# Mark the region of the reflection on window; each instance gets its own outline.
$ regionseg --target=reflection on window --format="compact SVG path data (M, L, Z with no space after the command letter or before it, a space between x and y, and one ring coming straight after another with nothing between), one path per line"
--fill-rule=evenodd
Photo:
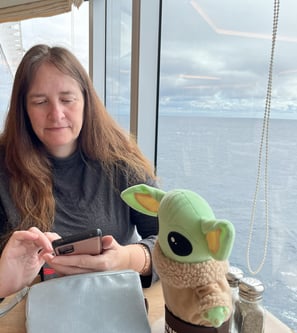
M242 268L248 276L246 259L247 243L256 180L259 148L267 85L269 59L270 55L273 12L273 2L267 0L261 1L250 0L240 5L236 1L195 0L189 1L163 0L161 66L159 113L158 173L166 190L182 187L191 189L199 193L209 201L217 218L225 218L233 222L237 231L235 246L230 260L232 264ZM264 296L265 306L292 329L297 328L296 290L297 286L296 245L297 233L294 227L297 216L296 204L297 198L297 178L296 174L297 158L297 93L296 64L297 46L296 21L293 14L296 3L291 0L281 5L273 84L270 131L269 162L269 205L270 237L267 258L263 269L257 277L267 286ZM262 178L257 204L254 233L251 250L252 266L257 267L262 257L265 231L263 182Z
M0 73L1 77L0 86L0 130L3 126L3 122L8 106L13 78L16 69L25 51L35 44L44 43L53 46L57 45L65 47L71 50L78 58L82 63L88 72L88 42L89 38L88 15L89 2L84 2L78 9L74 6L72 12L50 17L29 19L19 22L4 23L0 24Z
M28 49L35 44L44 43L54 47L56 45L65 47L71 50L83 64L86 70L88 70L88 51L89 29L88 2L84 2L79 8L73 7L71 12L51 17L30 19L30 20L21 21L23 42L24 51Z
M108 110L113 116L125 129L129 130L130 96L130 83L131 61L131 47L132 11L132 1L123 0L115 1L107 1L107 45L106 86L106 106Z
M4 120L5 112L6 111L8 106L9 100L8 96L11 88L12 82L12 74L5 54L1 45L0 46L0 75L1 79L0 88L0 124L2 124Z

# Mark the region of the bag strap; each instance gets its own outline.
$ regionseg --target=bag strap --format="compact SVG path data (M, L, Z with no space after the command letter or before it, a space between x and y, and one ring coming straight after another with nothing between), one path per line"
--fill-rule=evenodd
M8 298L1 298L1 300L0 305L1 303L0 310L0 317L2 317L4 316L10 311L19 303L22 301L22 300L27 294L29 290L29 287L25 287L14 295L11 299L9 299L7 303L4 300ZM3 305L1 304L4 303Z

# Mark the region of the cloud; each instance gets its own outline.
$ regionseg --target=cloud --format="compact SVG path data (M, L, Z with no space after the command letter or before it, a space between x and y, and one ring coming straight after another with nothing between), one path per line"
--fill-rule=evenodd
M195 112L212 109L244 110L247 114L252 109L262 113L265 102L271 46L273 3L247 1L239 6L236 0L221 1L172 0L163 2L161 51L160 110L182 110ZM88 5L86 1L80 8L72 13L63 14L55 17L22 21L23 42L25 51L34 44L43 42L53 45L64 45L74 52L88 70ZM297 110L296 90L297 86L297 66L296 62L297 46L296 24L293 12L294 5L293 0L288 0L281 8L273 71L273 92L272 107L277 108L276 112ZM109 30L109 54L111 59L107 66L109 99L110 103L118 95L116 105L125 104L125 110L130 98L130 38L131 3L121 2L121 38L115 38L115 31ZM113 20L113 8L108 7L108 19ZM114 52L120 52L118 59Z
M75 53L87 70L88 68L88 49L89 51L88 42L89 37L88 8L88 2L84 2L82 6L78 9L74 8L72 12L58 15L53 17L38 18L22 21L23 46L25 51L29 49L32 46L39 43L45 43L51 46L57 45L66 47Z
M271 47L271 40L273 12L273 4L266 2L255 3L249 1L239 6L237 1L220 2L208 1L204 2L195 0L189 1L172 0L163 3L161 77L161 97L162 103L173 110L180 108L183 101L183 110L197 111L212 108L217 111L223 108L236 111L240 109L248 114L251 109L262 112L265 103ZM272 107L278 107L277 111L297 109L296 90L296 68L297 38L295 30L287 28L296 26L291 4L283 5L280 12L280 21L276 46L273 73L273 94Z

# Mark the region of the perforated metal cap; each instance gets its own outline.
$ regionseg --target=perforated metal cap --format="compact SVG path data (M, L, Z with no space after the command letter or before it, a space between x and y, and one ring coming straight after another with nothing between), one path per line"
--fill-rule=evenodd
M230 286L233 287L237 287L239 283L239 282L243 277L243 271L239 268L234 266L230 266L227 275L226 273L226 277Z
M240 280L239 285L239 293L240 297L249 301L257 301L262 299L264 290L265 289L263 283L259 280L255 278L249 277L245 277Z

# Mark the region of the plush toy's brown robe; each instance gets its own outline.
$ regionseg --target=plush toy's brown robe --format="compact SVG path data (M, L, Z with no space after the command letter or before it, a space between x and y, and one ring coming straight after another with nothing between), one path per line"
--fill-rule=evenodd
M157 241L153 253L153 261L157 272L161 280L165 303L169 311L179 318L186 322L196 325L207 326L213 326L209 321L205 320L202 316L205 311L217 306L225 306L229 308L229 315L226 320L230 317L232 310L232 301L231 292L225 276L228 269L228 262L224 261L218 261L212 260L194 264L177 262L165 257Z

